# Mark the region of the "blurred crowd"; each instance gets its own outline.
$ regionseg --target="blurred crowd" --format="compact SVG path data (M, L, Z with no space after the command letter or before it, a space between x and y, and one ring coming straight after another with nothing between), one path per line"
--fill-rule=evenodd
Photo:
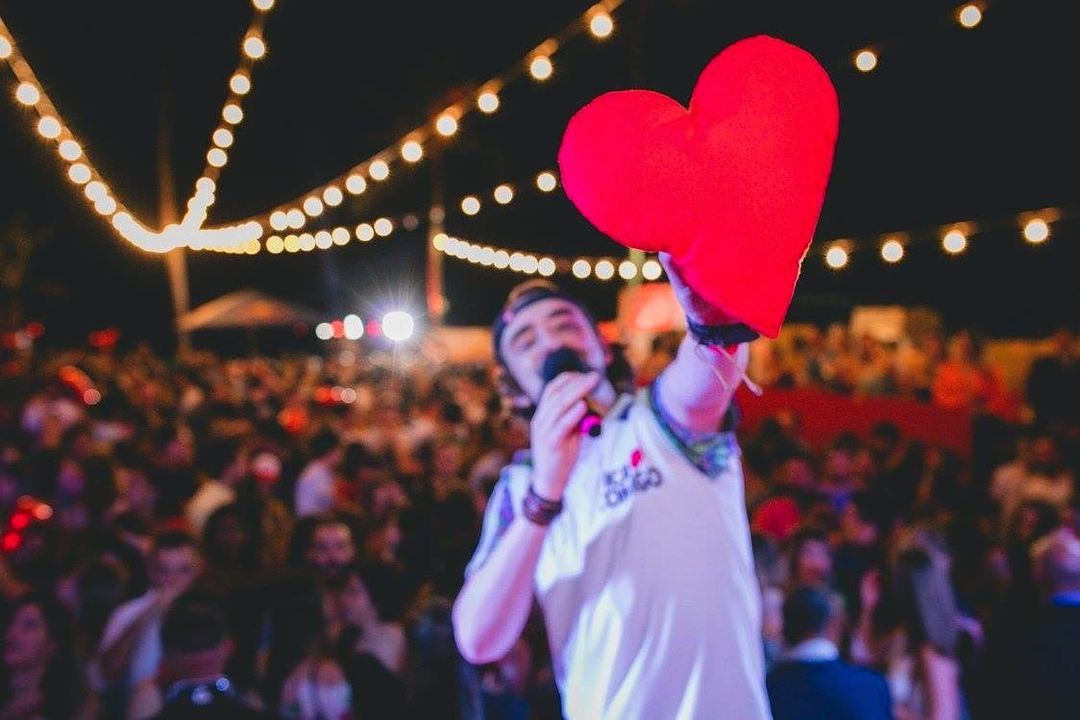
M1044 357L1025 372L1025 387L1010 387L1002 367L987 359L984 340L978 333L964 329L948 335L932 331L915 332L894 342L885 342L866 332L854 335L847 324L833 323L823 330L811 325L799 327L789 342L766 342L754 356L752 371L760 385L790 388L811 387L848 395L898 396L931 403L944 409L988 413L1009 421L1021 418L1026 407L1044 418L1077 420L1076 402L1069 401L1080 391L1074 378L1058 376L1056 365ZM1049 357L1070 356L1077 340L1071 329L1062 328L1049 339Z
M111 348L40 354L4 376L0 414L0 718L274 717L279 718L559 718L560 710L542 623L537 614L512 652L494 664L472 667L456 651L449 611L476 543L487 497L512 454L528 445L528 421L505 411L489 366L440 366L337 349L322 356L220 358L204 351L165 358L141 346L121 353ZM816 702L811 686L792 675L800 658L829 656L860 676L844 685L880 693L896 719L967 717L1080 717L1080 693L1070 676L1080 664L1080 509L1073 486L1078 465L1077 362L1070 335L1032 367L1024 399L1036 417L1023 425L998 412L999 387L969 333L887 353L871 342L855 348L830 328L769 384L908 394L948 406L961 403L995 422L972 461L935 444L910 440L884 417L867 437L844 433L824 448L805 443L796 413L779 413L753 428L741 427L747 506L764 609L762 639L775 715ZM643 378L664 364L664 344L658 342Z

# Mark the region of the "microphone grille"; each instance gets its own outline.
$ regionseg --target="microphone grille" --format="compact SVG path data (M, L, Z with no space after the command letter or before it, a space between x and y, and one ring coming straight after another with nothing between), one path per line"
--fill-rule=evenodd
M545 359L541 371L542 377L545 383L549 382L555 377L564 372L587 372L588 368L577 353L569 347L563 347L553 351Z

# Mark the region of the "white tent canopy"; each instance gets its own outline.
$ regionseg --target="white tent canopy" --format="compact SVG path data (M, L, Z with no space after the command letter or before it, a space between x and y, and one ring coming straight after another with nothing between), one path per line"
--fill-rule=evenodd
M245 289L227 294L194 308L182 317L179 324L182 331L207 329L250 328L304 324L310 325L321 321L318 313L306 307L278 299L255 290Z

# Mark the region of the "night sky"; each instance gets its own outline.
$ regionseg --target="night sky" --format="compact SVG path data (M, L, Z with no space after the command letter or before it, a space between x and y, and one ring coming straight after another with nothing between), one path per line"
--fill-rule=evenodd
M351 227L361 220L426 211L436 170L449 198L483 192L506 180L521 184L541 169L552 168L565 122L578 108L605 91L637 87L658 90L686 103L698 73L726 44L764 32L803 46L826 67L840 95L841 125L836 160L816 238L863 238L867 243L842 273L826 270L817 252L806 259L789 318L820 321L842 318L858 303L905 303L939 308L950 328L969 325L994 335L1037 336L1077 317L1080 112L1075 111L1079 47L1073 3L991 2L978 29L962 30L953 18L953 2L729 3L716 0L629 1L615 14L616 33L604 43L580 36L554 56L555 76L542 86L524 77L503 90L501 110L492 116L470 113L437 164L426 160L347 202L327 219ZM270 54L254 69L253 84L209 221L215 225L261 212L334 177L427 120L461 93L519 62L528 50L565 26L589 4L568 1L412 3L279 0L264 31ZM63 116L118 196L144 219L156 222L158 123L168 118L177 193L183 202L199 174L252 11L249 0L75 3L1 1L0 13ZM89 330L117 324L125 335L169 343L171 307L163 261L125 244L76 192L55 153L33 130L32 114L10 98L16 82L6 66L0 70L7 99L0 103L0 242L17 233L32 240L32 253L20 297L25 319L41 319L56 342L83 339ZM255 287L332 315L370 311L389 302L423 308L424 225L414 232L322 252L249 256L188 253L192 305L242 287ZM477 242L563 255L619 253L621 249L585 222L561 193L523 192L505 209L489 202L476 218L451 213L446 230ZM445 259L450 324L488 324L508 288L523 277ZM1037 248L1022 241L1014 222L1018 211L1058 206L1072 214L1052 227L1051 241ZM952 220L987 220L962 257L947 257L926 230ZM869 242L882 232L916 231L904 262L887 267ZM564 278L560 282L584 294L603 318L613 315L617 285ZM865 76L851 68L851 53L869 43L882 53L878 70Z

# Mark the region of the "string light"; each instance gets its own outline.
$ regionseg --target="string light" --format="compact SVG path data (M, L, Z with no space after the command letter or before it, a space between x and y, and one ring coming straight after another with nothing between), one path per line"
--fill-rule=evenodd
M614 28L614 24L610 15L601 6L595 6L592 12L592 16L589 22L589 29L593 36L599 39L605 39L610 36Z
M108 193L106 186L101 181L92 181L86 185L84 192L85 196L92 202L97 202L104 198Z
M91 177L91 171L85 164L77 163L70 166L68 172L69 177L75 184L84 184L90 181Z
M1049 237L1049 228L1047 222L1041 218L1033 218L1026 223L1023 229L1023 236L1030 244L1040 244L1046 241Z
M578 259L572 265L572 272L574 276L580 279L588 278L592 272L592 267L590 263L583 259Z
M355 234L357 239L362 242L368 242L375 237L375 232L373 227L367 223L360 223L355 230Z
M74 161L78 159L82 156L82 150L80 145L74 140L68 139L61 142L58 147L58 154L65 160L70 161Z
M355 195L361 194L366 191L367 185L366 180L361 175L353 174L346 179L345 185L346 189L350 194Z
M627 260L623 260L619 265L618 271L621 278L625 280L633 279L638 274L638 267L634 262Z
M62 128L59 122L55 117L49 116L45 116L40 119L37 127L38 131L44 138L52 140L58 138L62 132Z
M614 27L611 15L623 4L623 0L605 0L591 8L557 34L529 52L524 61L481 85L476 96L476 109L484 113L493 113L500 107L499 92L504 85L527 71L538 79L547 79L553 72L552 55L558 50L560 44L585 30L596 31L603 36L610 35ZM390 174L388 155L397 156L412 135L426 135L433 124L437 133L444 137L455 135L460 126L461 116L473 108L463 104L444 111L429 124L418 127L406 133L399 140L368 158L340 176L323 184L338 183L347 184L347 178L365 171L370 178L378 181L385 180ZM269 215L301 200L295 199L248 219L261 224L267 222ZM261 26L250 30L244 41L261 37Z
M594 272L596 277L601 280L609 280L614 276L615 268L611 261L605 259L598 261L594 267Z
M266 47L262 38L256 35L251 35L246 38L243 43L243 51L248 57L254 60L258 60L264 57L266 53Z
M658 261L650 259L644 262L641 269L642 275L645 280L652 281L659 279L663 271L662 265Z
M514 194L512 187L506 184L501 184L495 188L493 195L496 202L500 204L505 205L509 203L513 200Z
M376 235L380 237L385 237L391 234L393 230L393 224L391 220L384 217L376 220L373 224L373 229Z
M874 70L878 63L878 58L875 52L869 49L864 49L856 54L854 61L855 67L860 71L864 73L868 73Z
M548 171L545 171L538 174L536 180L536 184L539 190L543 192L551 192L557 185L557 181L554 174Z
M106 196L95 202L95 209L99 214L109 216L116 212L117 208L117 204L114 199L108 196Z
M249 76L243 72L235 73L230 80L229 86L232 91L238 95L245 95L249 93L251 89L251 82Z
M212 186L227 161L227 155L220 151L232 146L236 136L226 127L218 127L211 136L212 146L207 155L207 163L200 178L196 183L196 193L187 201L187 211L179 224L184 238L181 243L193 249L219 250L236 253L257 254L261 248L254 235L245 239L236 234L239 227L252 227L251 233L262 234L262 223L233 225L233 241L225 243L211 242L202 233L210 231L203 228L215 199L212 189L200 192L198 188L208 183ZM265 55L266 47L262 37L265 15L274 5L273 0L261 3L253 2L257 11L254 15L241 43L240 60L228 83L229 92L222 109L222 119L228 125L238 125L243 119L241 103L252 88L251 73L253 62Z
M484 113L489 114L496 112L499 107L500 103L498 95L493 91L488 90L481 93L477 99L477 105L479 110Z
M443 113L436 121L436 129L439 134L445 137L453 136L458 131L458 121L451 113Z
M841 269L847 265L849 260L849 253L845 248L838 244L830 247L827 251L825 256L826 264L831 268L835 270Z
M958 229L952 229L945 233L942 238L942 246L945 251L954 255L961 253L966 249L968 241L964 233Z
M15 94L16 99L22 104L28 106L34 106L40 101L41 97L40 91L33 83L27 82L22 82L17 86Z
M548 56L540 55L532 59L529 66L529 72L533 78L540 81L544 81L550 78L553 73L553 64Z
M370 164L368 172L371 178L377 181L382 181L388 178L390 172L388 164L382 160L375 160Z
M423 149L420 143L414 140L410 140L403 144L401 150L402 158L409 162L414 163L420 160L423 155Z
M329 186L323 190L323 200L326 205L331 207L335 207L339 205L343 202L344 197L341 189L336 186Z
M312 196L305 199L302 207L305 215L312 218L321 215L324 210L324 206L321 200L317 197Z
M972 2L961 7L957 13L957 19L960 25L966 29L971 29L977 26L982 21L982 11L980 7Z
M220 148L213 148L207 152L207 161L211 166L220 168L227 163L227 154Z
M0 59L17 58L11 65L22 88L27 83L38 96L31 103L39 112L39 132L48 139L58 140L57 151L69 163L67 174L72 181L93 189L95 210L111 217L112 224L123 237L141 247L159 252L181 245L232 252L257 252L264 228L258 219L215 228L202 228L206 210L214 199L213 189L197 192L188 202L189 216L199 218L193 225L185 221L156 232L148 229L124 209L89 161L73 162L82 157L82 150L64 125L12 41L6 27L0 22ZM238 98L251 91L251 81L247 66L243 65L230 77L229 88L233 95L222 109L222 119L230 125L238 125L244 117ZM339 180L351 194L361 194L366 188L366 181L357 170L366 165L372 179L382 180L389 176L389 164L376 155L374 159L353 169ZM586 24L579 25L602 37L608 20L614 26L609 14L622 3L616 0L589 8L585 16ZM482 87L475 103L481 112L494 112L499 106L498 91L511 75L505 74ZM286 228L301 229L307 220L299 210L283 206L268 213L273 229L280 231L283 217ZM243 56L251 60L267 52L260 26L254 23L242 42ZM1024 225L1024 237L1028 242L1039 243L1049 238L1049 219L1035 218ZM530 53L529 72L536 64L543 71L544 59L549 66L547 76L552 72L551 55L559 48L552 39ZM982 3L972 2L958 9L956 18L965 27L973 27L982 21ZM878 59L873 50L866 49L856 55L856 66L864 73L876 68ZM215 157L227 158L224 148L232 144L222 139L233 135L227 128L218 128L213 134ZM966 248L967 238L965 234L953 235L948 233L942 236L942 246L947 253L962 245ZM544 173L537 177L537 188L544 192L554 191L557 184L554 174ZM903 257L904 245L897 242L898 254L887 241L882 247L882 252ZM265 11L275 6L273 0L252 0L256 10ZM303 246L323 244L311 236L311 241L303 240ZM200 180L212 183L213 173L204 173ZM501 204L501 189L501 185L496 190L496 202ZM310 192L321 194L330 206L326 190ZM459 106L454 112L467 111L468 106ZM645 276L648 262L638 270ZM569 37L564 31L558 38ZM496 259L500 250L493 250ZM287 242L279 237L283 247Z
M234 137L232 132L224 128L218 128L213 135L213 141L215 145L221 148L228 148L234 143Z
M479 199L474 196L466 196L461 202L461 210L467 215L471 216L476 214L480 211L481 207Z
M887 262L893 264L897 263L904 257L904 248L902 243L895 239L889 239L881 246L881 257Z
M231 103L224 106L222 112L222 117L224 121L232 125L236 125L243 121L243 112L239 105Z

